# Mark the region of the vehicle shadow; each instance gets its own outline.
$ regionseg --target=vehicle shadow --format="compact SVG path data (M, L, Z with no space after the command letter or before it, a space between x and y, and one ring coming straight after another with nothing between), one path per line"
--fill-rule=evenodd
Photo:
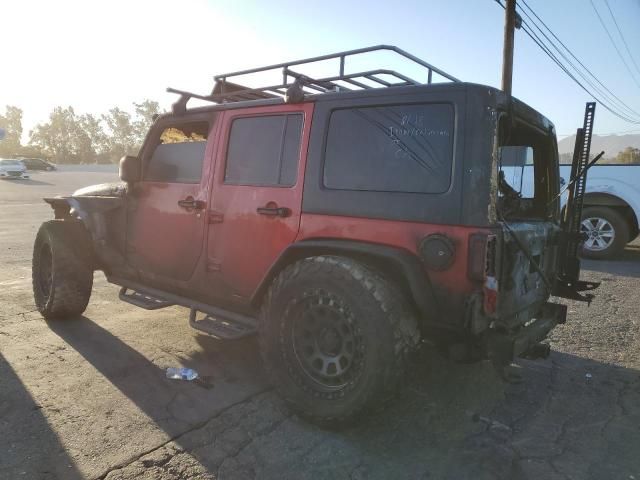
M74 480L83 478L72 459L67 454L58 436L52 429L43 413L44 406L37 403L7 360L0 353L0 478L13 479L17 478L34 479L67 479Z
M552 478L551 469L536 476L528 472L527 458L562 460L560 454L570 449L584 465L570 466L572 478L627 478L639 467L636 453L640 446L640 430L626 428L630 422L640 423L640 375L636 371L555 351L547 361L519 361L523 383L506 384L487 361L470 365L454 364L425 346L412 361L409 378L387 410L369 415L361 424L338 431L322 430L292 415L264 433L264 420L234 419L250 440L229 455L235 459L219 467L220 447L216 442L190 452L212 474L227 478L244 478L248 464L256 478L381 478L505 479ZM158 365L91 320L83 316L75 321L49 323L52 330L69 344L183 448L192 449L190 437L180 435L193 428L206 428L208 418L267 389L254 338L233 342L219 342L204 336L195 337L203 350L182 355L181 361L200 369L205 362L222 366L213 372L214 388L210 389L191 383L166 380ZM274 393L265 393L266 401L254 415L267 417L269 411L287 411ZM298 454L303 445L305 454Z
M546 360L518 362L522 380L520 384L507 384L500 379L490 364L460 365L447 361L430 349L424 349L416 359L408 381L388 410L370 416L362 425L333 434L334 441L322 443L297 462L278 460L257 473L258 478L297 478L292 474L279 476L278 472L305 472L305 478L386 478L469 480L486 479L593 478L629 478L637 472L640 464L637 452L640 447L640 377L638 371L558 352ZM300 438L308 427L299 424L286 430L290 438ZM560 466L565 475L558 475L551 463ZM232 478L237 471L224 471Z
M160 429L173 439L196 425L201 425L222 410L267 388L261 371L254 339L229 344L221 343L211 344L205 352L191 356L187 353L158 353L159 358L149 359L113 334L87 317L82 316L75 319L48 322L49 328L77 352L126 397ZM164 367L178 363L176 357L180 360L179 364L196 368L204 378L195 382L186 382L166 379Z
M583 269L616 275L629 277L640 278L640 245L634 244L627 246L623 252L617 258L610 260L594 260L582 259L581 264Z

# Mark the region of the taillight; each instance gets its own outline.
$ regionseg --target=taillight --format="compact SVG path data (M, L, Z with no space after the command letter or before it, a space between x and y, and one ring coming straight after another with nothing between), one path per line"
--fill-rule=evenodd
M488 261L493 264L495 260L495 235L483 233L476 233L469 236L468 263L468 277L473 280L478 281L484 281L486 275L489 268Z
M481 233L476 233L469 236L468 267L468 275L470 279L483 283L483 306L485 313L490 314L495 313L497 307L498 297L498 281L496 277L496 236L491 234Z

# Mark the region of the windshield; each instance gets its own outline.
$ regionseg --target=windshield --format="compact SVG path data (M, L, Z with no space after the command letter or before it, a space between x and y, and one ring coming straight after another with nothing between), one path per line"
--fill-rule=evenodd
M498 193L498 214L506 219L548 219L557 215L557 202L553 201L558 193L558 156L554 134L517 120L513 128L503 130L500 135L498 171L499 188Z
M0 165L7 166L21 166L22 164L20 161L14 160L0 159Z

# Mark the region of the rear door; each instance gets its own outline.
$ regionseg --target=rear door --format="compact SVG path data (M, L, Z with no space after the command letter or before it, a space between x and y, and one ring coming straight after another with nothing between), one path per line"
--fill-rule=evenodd
M206 213L209 184L210 159L213 155L212 133L215 120L211 113L178 119L164 119L155 125L142 153L143 179L135 185L130 205L128 249L130 263L138 269L140 276L151 283L166 287L177 286L191 278L202 252L206 222Z
M293 242L299 230L305 161L313 104L300 104L225 111L222 119L220 147L217 156L209 217L209 227L207 247L207 270L213 279L217 294L241 301L251 295L270 267L286 247Z

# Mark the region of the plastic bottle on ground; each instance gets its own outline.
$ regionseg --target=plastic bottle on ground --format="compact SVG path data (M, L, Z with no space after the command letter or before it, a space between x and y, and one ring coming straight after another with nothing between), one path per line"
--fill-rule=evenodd
M169 367L166 371L166 377L170 379L174 379L190 381L194 380L198 377L198 373L194 370L189 368L181 367Z

